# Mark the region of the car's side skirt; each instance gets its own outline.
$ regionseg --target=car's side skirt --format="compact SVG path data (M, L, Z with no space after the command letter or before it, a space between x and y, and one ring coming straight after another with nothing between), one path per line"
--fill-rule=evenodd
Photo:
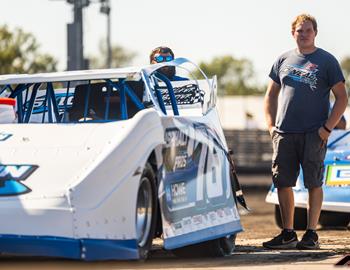
M87 261L96 260L125 259L138 259L139 257L137 243L136 239L122 240L85 239L77 239L61 237L45 236L33 236L11 235L0 235L0 253L17 255L38 256L61 257L65 258L87 260Z

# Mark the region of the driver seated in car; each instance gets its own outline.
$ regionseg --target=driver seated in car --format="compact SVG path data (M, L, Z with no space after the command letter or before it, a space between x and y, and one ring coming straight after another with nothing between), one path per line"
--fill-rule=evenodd
M150 55L150 64L155 64L164 62L168 62L174 60L174 53L169 47L161 46L152 50L151 54ZM176 71L175 66L167 66L160 68L158 71L164 75L171 81L185 81L189 79L187 78L181 77L176 75Z

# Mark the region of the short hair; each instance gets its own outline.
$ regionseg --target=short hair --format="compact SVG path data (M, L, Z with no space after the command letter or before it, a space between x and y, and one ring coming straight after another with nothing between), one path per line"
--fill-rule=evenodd
M292 26L292 32L294 32L297 25L302 23L306 21L310 21L312 23L314 31L317 32L317 24L316 19L312 16L308 14L301 14L297 16L292 23L291 28Z
M151 63L154 57L154 55L158 53L158 54L161 53L165 54L170 53L174 59L174 54L172 50L168 47L164 46L160 46L152 50L151 54L150 55L150 63Z

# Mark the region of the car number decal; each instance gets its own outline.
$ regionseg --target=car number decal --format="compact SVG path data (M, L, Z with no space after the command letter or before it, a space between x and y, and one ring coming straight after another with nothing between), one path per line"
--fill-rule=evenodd
M31 191L27 186L20 182L25 180L39 167L35 165L8 165L0 164L0 196L13 196L22 194L27 193Z

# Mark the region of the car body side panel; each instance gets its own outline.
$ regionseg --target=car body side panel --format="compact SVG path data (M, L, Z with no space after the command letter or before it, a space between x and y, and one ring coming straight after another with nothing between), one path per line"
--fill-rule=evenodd
M74 259L81 259L89 261L96 260L127 259L138 259L139 257L136 240L112 240L90 239L78 239L61 237L45 236L1 235L0 240L0 252L6 254L11 254L33 256L43 256L60 257Z
M0 144L2 164L33 164L39 166L23 183L30 188L31 192L15 196L1 196L0 213L4 218L0 224L0 234L16 235L14 234L42 236L49 235L60 237L88 238L88 233L91 238L114 239L133 239L135 235L135 228L129 224L134 224L137 187L143 168L151 151L163 142L162 127L157 112L151 109L140 112L139 118L135 117L134 121L130 124L124 123L125 129L112 129L113 123L95 124L94 128L89 129L89 125L85 123L85 130L89 135L78 133L82 139L78 148L69 147L69 141L65 142L67 150L60 150L67 155L59 154L60 144L52 137L53 145L49 147L49 141L41 141L33 134L29 134L27 147L19 143L20 139L15 129L12 130L14 143L10 139ZM50 131L53 137L56 125L52 125ZM115 133L108 136L107 141L103 134L108 132ZM16 143L20 144L19 148L9 149ZM86 225L90 220L91 226ZM124 207L115 207L122 204ZM37 139L31 141L32 137Z
M105 259L135 259L139 258L136 236L135 220L137 191L140 178L145 164L154 149L159 149L159 145L163 144L163 130L158 113L150 109L143 111L133 119L132 123L124 123L124 129L119 129L107 142L103 135L108 132L116 132L112 127L113 123L99 124L89 131L87 124L85 131L91 134L81 141L82 148L88 153L90 149L93 153L87 158L81 157L84 162L73 176L69 175L69 160L74 167L79 156L66 156L64 160L56 160L61 166L57 170L57 176L50 167L40 166L46 162L37 162L39 166L26 181L32 192L18 196L2 197L0 209L2 218L0 225L0 252L45 256L59 256L73 258L81 258L86 260ZM61 185L61 189L50 188L52 181L59 181L62 173L67 179L63 179L66 184ZM55 175L51 179L43 178L36 171L47 170ZM4 159L9 161L10 157L3 155ZM15 159L20 163L26 160ZM51 156L56 152L53 148ZM29 146L29 152L34 150ZM38 151L42 150L37 146ZM48 191L48 195L43 195Z
M163 143L163 129L158 114L153 111L148 113L143 112L139 119L123 139L123 142L110 148L107 152L100 155L96 160L95 166L91 166L84 176L82 176L83 181L79 181L71 186L69 195L73 210L74 234L76 238L112 239L136 239L135 219L136 215L136 202L138 187L142 172L147 160L154 148Z
M20 199L20 197L15 198L11 197L8 201L2 198L0 205L1 216L0 231L2 235L34 235L38 236L53 235L61 237L73 237L72 218L72 213L66 197L62 196L63 197L49 198L42 198L34 200L27 199L27 200Z

